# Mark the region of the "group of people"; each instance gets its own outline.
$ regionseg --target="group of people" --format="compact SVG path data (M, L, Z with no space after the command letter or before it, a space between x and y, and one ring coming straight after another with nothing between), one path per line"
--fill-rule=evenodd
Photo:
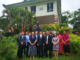
M48 57L48 52L49 50L49 54L50 60L53 55L53 50L54 52L54 58L57 58L58 60L58 53L63 53L63 49L65 54L63 55L65 56L67 52L69 57L70 55L69 56L70 50L69 39L69 35L65 33L67 32L65 31L64 30L62 37L58 31L56 34L51 33L53 32L52 31L48 32L48 30L46 33L41 31L40 30L39 34L37 30L34 34L34 32L30 33L31 32L26 32L26 35L24 35L24 31L20 32L17 40L18 46L19 44L17 55L19 58L19 60L20 60L24 57L22 57L24 52L24 56L26 53L26 57L28 57L29 56L31 60L31 57L32 55L34 60L36 58L33 56L37 55L40 59L41 56L42 58L46 57L44 58Z

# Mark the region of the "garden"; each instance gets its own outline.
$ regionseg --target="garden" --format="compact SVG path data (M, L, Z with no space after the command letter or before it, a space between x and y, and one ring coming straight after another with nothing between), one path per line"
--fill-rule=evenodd
M18 60L17 53L18 48L17 41L18 34L11 37L11 36L8 37L0 35L0 60ZM69 33L70 39L70 48L71 54L70 52L71 57L65 56L64 58L63 55L59 55L59 60L72 60L70 59L77 60L75 59L79 60L80 58L80 37L78 35L70 34ZM28 59L29 60L29 58L30 57L25 58L27 57L23 55L24 57L24 59L22 60L24 60ZM38 58L37 56L35 60L39 59ZM39 60L43 60L41 57ZM45 59L46 60L46 59L49 60L49 58L45 58ZM53 51L53 53L54 53L54 52ZM63 54L64 54L64 53L63 52ZM53 58L52 57L52 59L53 59Z
M36 21L36 16L27 10L16 8L12 8L14 9L8 9L3 11L3 16L0 17L0 29L2 29L2 31L0 31L0 60L18 60L17 54L18 46L17 42L17 38L19 34L19 32L24 31L24 32L28 31L32 32L32 29L35 24L37 20ZM61 56L60 54L59 57L57 60L70 60L72 59L73 60L80 60L80 39L79 32L76 32L74 35L73 31L77 29L75 28L73 29L68 26L68 24L59 24L61 25L53 24L46 24L42 26L41 27L43 32L49 31L51 30L55 31L52 33L56 32L60 32L61 36L63 33L63 31L67 31L67 33L70 37L70 48L71 54L70 52L70 57L67 56L63 57L64 52ZM34 60L53 60L53 58L55 60L57 59L55 59L52 57L52 59L51 59L47 58L42 58L44 59L40 58L40 59L36 56L35 58L37 58ZM24 59L21 60L29 60L29 57L27 57L24 55L23 54ZM78 28L77 31L79 30ZM72 20L71 22L73 22ZM32 58L31 60L33 60Z

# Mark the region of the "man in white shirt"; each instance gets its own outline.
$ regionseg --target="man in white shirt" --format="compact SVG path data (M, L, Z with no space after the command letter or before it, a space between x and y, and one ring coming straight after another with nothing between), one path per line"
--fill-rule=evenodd
M40 31L40 35L38 36L37 45L38 47L39 45L39 58L42 57L43 59L43 52L44 40L44 36L42 35L42 31Z

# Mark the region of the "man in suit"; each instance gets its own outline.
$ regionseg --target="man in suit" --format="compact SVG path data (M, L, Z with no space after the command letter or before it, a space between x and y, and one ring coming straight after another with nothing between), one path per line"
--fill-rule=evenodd
M39 58L42 57L43 59L43 52L44 40L44 36L42 35L42 31L40 31L40 33L38 37L37 44L38 47L39 45Z
M38 40L38 31L36 31L35 34L36 40ZM38 48L37 44L36 42L37 50L37 56L39 53L39 46Z
M47 53L49 48L49 54L51 60L51 52L52 46L51 48L52 42L51 44L52 38L52 36L50 36L48 31L45 33L47 34L46 37L46 58L48 56Z
M24 31L22 31L19 42L19 60L21 60L23 52L24 46L26 45L25 41L26 43L26 37L24 35Z
M19 47L20 42L19 44L21 33L20 31L18 38L17 39L17 43ZM18 46L17 56L19 56L19 48Z
M50 37L51 43L51 52L53 56L53 46L52 39L54 36L52 32L52 31L51 29L49 36L50 34L51 39Z
M46 44L45 40L46 42L46 36L44 31L43 33L44 39L44 44L43 49L44 47L43 52L45 57L45 55L46 51L45 53Z
M50 42L49 38L50 40L49 33L47 30L46 35L46 39L45 43L46 43L45 47L45 51L46 53L45 57L48 57L48 53L47 55L50 43L48 42ZM50 51L49 52L50 54Z
M28 53L29 43L29 36L27 31L25 37L26 35L26 49L27 47L26 53L26 57L28 57Z

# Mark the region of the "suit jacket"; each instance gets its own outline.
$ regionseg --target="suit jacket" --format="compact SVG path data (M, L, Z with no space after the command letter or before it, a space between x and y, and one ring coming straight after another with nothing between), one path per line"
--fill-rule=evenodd
M49 35L48 44L51 44L52 40L52 36Z
M46 44L46 35L42 35L44 36L44 44Z
M36 40L38 40L38 34L36 38L36 36L35 34Z
M39 43L39 46L44 44L45 42L44 43L44 38L43 34L41 39L39 34L38 38L37 43L38 45Z
M48 35L48 45L50 45L52 41L52 36ZM46 34L46 39L45 44L47 41L47 36Z
M51 35L49 34L51 42L52 44L52 39L54 36L52 33Z
M22 40L22 34L20 37L20 43L23 42L23 45L26 45L26 37L27 36L23 35L24 36Z
M17 40L18 45L22 44L20 42L20 36L22 35L19 35L17 39Z

